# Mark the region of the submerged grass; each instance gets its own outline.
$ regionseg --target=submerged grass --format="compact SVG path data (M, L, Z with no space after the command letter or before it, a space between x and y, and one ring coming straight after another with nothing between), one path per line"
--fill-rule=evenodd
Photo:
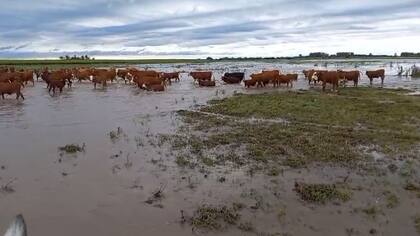
M64 152L69 154L73 154L79 152L83 152L85 148L84 149L84 145L82 146L81 146L77 144L70 144L57 148L60 150L58 151Z
M219 230L223 229L226 225L236 225L240 217L235 207L219 206L213 206L203 205L198 208L194 213L191 219L191 224L193 227L210 230Z
M295 183L295 190L298 194L302 200L310 202L319 203L323 204L329 201L334 200L346 201L350 200L351 196L351 192L343 188L340 188L333 184L315 184L299 183Z
M215 102L210 106L203 109L205 111L220 114L242 117L273 118L280 118L297 123L307 123L331 126L344 126L351 127L362 126L371 129L382 129L408 131L417 126L412 124L411 119L419 122L418 117L420 117L420 102L419 98L402 95L408 91L400 90L361 88L343 88L337 95L320 93L315 91L299 92L285 92L256 95L240 95Z
M340 162L348 162L365 156L357 147L369 145L379 147L377 151L389 154L398 154L411 151L420 145L420 99L416 97L405 96L406 90L398 90L363 88L346 88L341 90L339 95L321 94L313 91L303 92L287 92L257 95L240 95L218 101L213 101L211 105L201 110L220 115L229 115L226 121L198 112L192 112L184 113L187 123L193 124L196 129L206 132L206 127L219 127L227 126L231 129L210 134L206 142L209 146L225 145L236 143L246 143L250 156L263 161L269 160L271 156L287 156L283 163L292 167L302 167L312 160ZM290 123L272 122L261 122L257 123L241 122L241 119L250 117L277 119L285 119ZM231 116L238 117L237 121L232 120Z

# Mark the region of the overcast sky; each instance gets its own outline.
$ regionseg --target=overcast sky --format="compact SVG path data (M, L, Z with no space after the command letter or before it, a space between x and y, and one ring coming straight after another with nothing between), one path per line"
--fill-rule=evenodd
M192 58L211 56L290 56L317 51L332 53L339 51L353 51L357 53L392 54L404 51L420 51L420 0L264 0L78 0L0 0L0 57L54 57L68 53L115 56Z

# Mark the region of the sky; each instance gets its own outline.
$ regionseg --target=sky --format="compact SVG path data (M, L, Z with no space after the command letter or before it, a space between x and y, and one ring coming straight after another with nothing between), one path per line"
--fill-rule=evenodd
M214 57L271 57L305 55L311 52L352 52L364 54L392 54L408 51L420 52L420 0L252 0L67 0L0 0L0 58L52 58L68 54L89 55L98 57L133 58L201 58L209 56Z

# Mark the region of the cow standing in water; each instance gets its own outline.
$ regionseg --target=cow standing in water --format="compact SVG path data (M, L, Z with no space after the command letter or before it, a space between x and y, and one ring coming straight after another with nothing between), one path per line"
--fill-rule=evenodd
M381 84L383 87L385 75L385 70L383 69L378 69L380 70L371 71L367 71L366 74L368 77L370 81L370 82L371 87L373 83L373 79L376 78L381 78Z
M340 79L344 79L345 82L349 81L353 81L354 83L354 87L357 87L360 77L360 71L356 70L352 71L348 71L338 70L338 71L340 78Z
M16 98L17 100L21 97L24 101L24 97L21 91L22 86L23 88L23 83L19 81L12 81L14 82L6 83L0 83L0 92L3 100L4 99L5 99L4 95L6 94L10 95L12 94L16 94Z
M315 72L313 76L314 77L316 77L318 81L322 82L322 88L324 92L327 84L332 84L332 90L334 91L338 91L340 76L339 72L335 71L328 71L324 72Z

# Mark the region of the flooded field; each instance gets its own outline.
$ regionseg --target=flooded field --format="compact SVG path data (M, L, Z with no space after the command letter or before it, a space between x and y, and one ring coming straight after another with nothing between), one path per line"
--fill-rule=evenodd
M310 88L300 72L307 68L354 69L360 70L386 68L385 87L420 91L420 80L398 75L398 66L408 68L420 61L400 61L356 61L289 63L230 62L226 63L192 64L142 65L138 67L167 71L191 71L199 69L214 71L217 82L216 88L200 88L183 72L180 83L174 83L163 93L147 92L122 82L110 84L107 88L94 90L92 83L74 83L72 88L65 88L61 95L50 96L43 81L24 88L25 101L17 101L11 96L0 102L0 233L3 233L15 215L23 213L31 235L279 235L416 235L416 221L420 229L420 175L419 150L414 148L398 157L369 148L369 162L363 160L364 168L355 168L339 164L313 162L293 168L289 166L262 169L254 163L239 164L233 161L215 165L213 156L223 155L211 149L202 151L209 158L199 162L190 161L190 152L194 153L194 142L210 133L219 133L232 128L225 123L239 121L227 119L219 126L215 120L187 121L181 110L197 110L213 99L229 98L236 94L257 94L289 90L285 88L245 89L243 85L225 85L219 79L224 72L245 71L246 77L263 69L279 69L285 72L299 72L299 79L292 90L308 90L321 94L318 88ZM350 193L346 196L340 195L325 203L313 203L301 196L306 186L299 183L333 184L333 192L341 187ZM250 124L289 122L281 119L261 117L248 117ZM239 144L225 152L245 157L245 147ZM174 148L177 135L189 138L189 145ZM367 87L369 81L364 75L360 86ZM410 137L416 142L419 125ZM231 114L207 112L229 118ZM412 123L418 125L419 117L413 116ZM380 80L375 80L374 87L380 87Z

